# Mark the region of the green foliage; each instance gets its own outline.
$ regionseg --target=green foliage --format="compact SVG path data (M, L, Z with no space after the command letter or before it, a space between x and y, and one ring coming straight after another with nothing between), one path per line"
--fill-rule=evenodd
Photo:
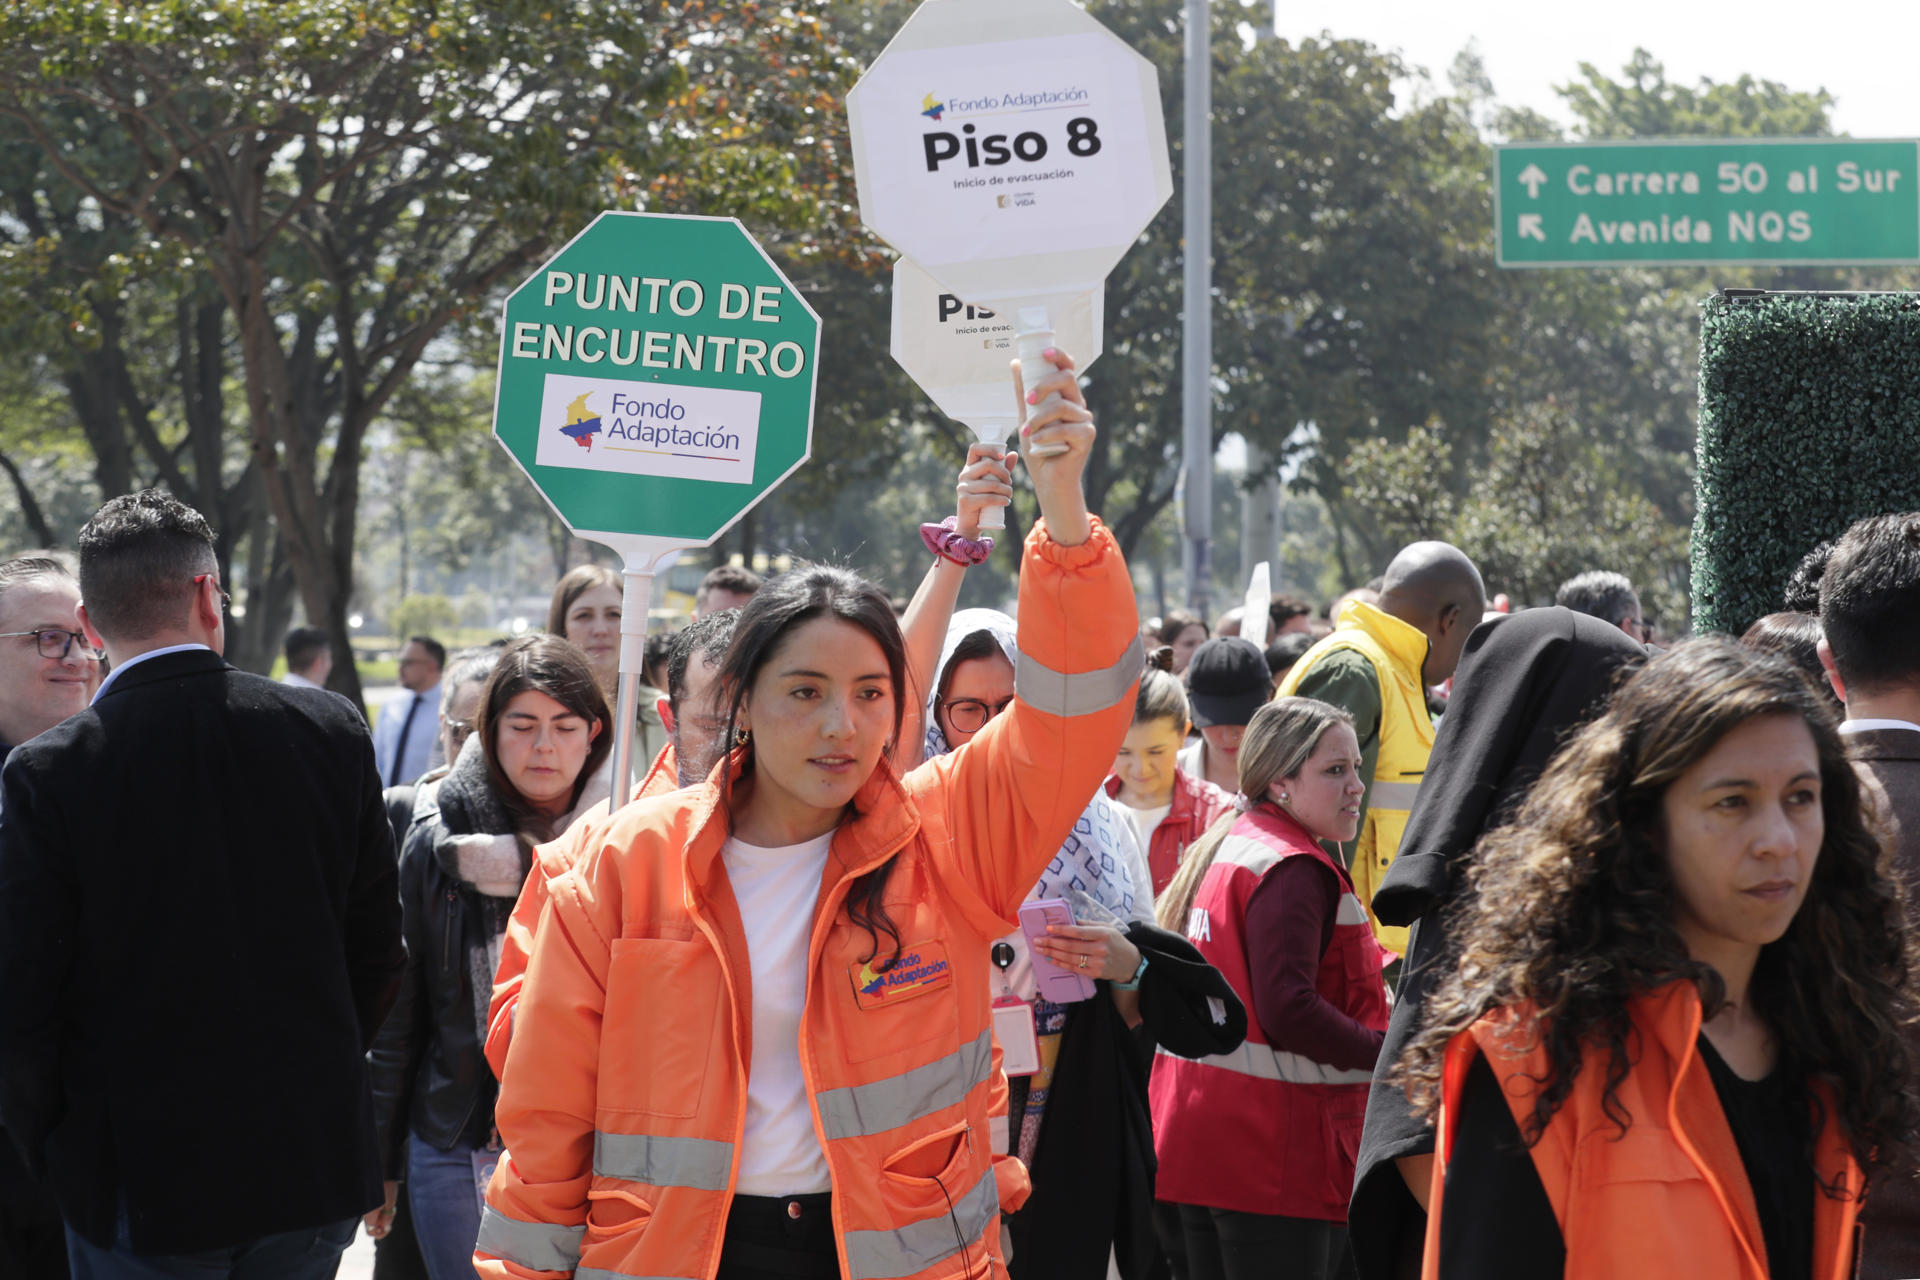
M1823 89L1811 92L1793 90L1780 83L1745 75L1722 84L1703 77L1696 88L1669 83L1663 66L1646 50L1637 47L1618 80L1609 77L1589 63L1580 63L1580 77L1556 90L1579 121L1582 135L1594 139L1711 136L1822 136L1830 133L1829 113L1834 99Z
M1757 618L1780 608L1782 586L1801 557L1816 544L1868 515L1920 510L1920 306L1913 295L1721 297L1707 300L1702 316L1698 508L1692 550L1694 608L1699 629L1740 633Z
M1435 537L1466 549L1481 569L1490 592L1505 592L1524 605L1550 604L1560 583L1588 569L1612 569L1634 580L1649 612L1667 620L1684 617L1685 607L1675 566L1684 558L1685 536L1621 475L1618 457L1557 405L1544 402L1493 424L1484 467L1474 467L1465 493L1450 492L1443 480L1454 464L1449 443L1429 426L1412 429L1403 443L1374 440L1358 444L1347 458L1348 501L1392 546Z
M231 348L250 445L231 491L242 511L272 513L275 557L283 556L310 618L345 649L362 460L373 424L448 334L491 328L491 303L597 212L610 206L740 214L762 229L852 220L846 202L821 199L833 151L816 143L853 69L824 36L813 4L568 0L220 0L216 3L36 0L0 7L0 176L21 235L0 267L0 287L31 274L47 293L33 340L60 360L105 489L129 488L136 478L130 431L159 478L195 497L177 451L131 374L174 368L188 418ZM174 337L194 331L183 311L170 334L157 321L204 297L213 345L168 365ZM217 431L195 434L193 481L218 493L223 447ZM120 308L142 281L140 324L121 326ZM113 398L105 413L86 413L87 398Z
M388 621L389 628L399 637L418 635L438 635L458 625L461 621L459 611L446 596L439 594L410 595L398 603L391 612Z

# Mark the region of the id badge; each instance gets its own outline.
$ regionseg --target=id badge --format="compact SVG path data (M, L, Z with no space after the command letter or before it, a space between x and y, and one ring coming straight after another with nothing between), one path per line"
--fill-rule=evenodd
M1004 1072L1008 1077L1032 1075L1040 1070L1041 1064L1034 1007L1030 1002L1010 997L1001 997L992 1003L993 1032L1001 1048Z
M485 1215L486 1207L485 1194L502 1154L501 1150L484 1148L470 1152L475 1193L481 1214Z

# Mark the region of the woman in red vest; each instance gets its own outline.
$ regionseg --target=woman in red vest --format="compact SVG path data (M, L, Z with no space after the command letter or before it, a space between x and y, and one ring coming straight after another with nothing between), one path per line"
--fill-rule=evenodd
M1245 1044L1232 1053L1191 1060L1160 1050L1150 1088L1158 1163L1156 1197L1177 1207L1180 1231L1166 1242L1180 1280L1252 1280L1282 1274L1307 1280L1353 1274L1345 1221L1371 1073L1389 1017L1380 950L1346 869L1319 844L1353 839L1365 786L1357 738L1347 713L1317 700L1288 696L1261 707L1249 723L1239 754L1239 813L1222 819L1193 849L1159 905L1162 927L1183 930L1251 1010Z
M1828 709L1789 665L1720 640L1697 640L1656 659L1623 686L1606 715L1582 731L1547 769L1516 822L1481 841L1457 933L1461 957L1429 999L1426 1028L1402 1060L1415 1106L1438 1107L1438 1133L1424 1261L1424 1276L1708 1277L1744 1280L1838 1280L1851 1275L1863 1171L1905 1157L1920 1114L1909 1088L1909 1057L1900 1033L1910 975L1899 888Z
M1176 759L1192 726L1185 687L1172 672L1173 650L1163 646L1151 654L1138 690L1133 724L1117 756L1114 769L1106 784L1107 794L1126 809L1149 867L1154 895L1162 894L1173 878L1185 850L1231 808L1231 796L1201 776L1179 769Z

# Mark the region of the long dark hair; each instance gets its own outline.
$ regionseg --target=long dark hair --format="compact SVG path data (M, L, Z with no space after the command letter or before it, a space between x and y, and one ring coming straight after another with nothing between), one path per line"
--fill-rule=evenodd
M905 708L907 665L905 643L887 593L849 570L833 566L801 565L763 586L743 608L718 675L719 700L727 706L726 740L733 743L740 712L757 676L796 628L814 619L831 618L855 625L874 639L885 656L894 697L894 728L886 753L889 759L898 739ZM873 945L867 961L878 955L884 934L896 958L901 944L899 931L882 907L882 896L894 862L891 858L853 883L848 896L848 918L869 933ZM754 768L753 746L749 742L737 748L743 778ZM722 770L722 805L732 812L732 769Z
M1725 1002L1724 986L1715 970L1692 959L1674 923L1674 882L1661 841L1662 803L1667 788L1734 728L1757 716L1797 716L1812 733L1820 765L1824 836L1804 902L1783 937L1763 948L1750 985L1750 1000L1779 1039L1783 1064L1834 1087L1845 1137L1864 1168L1904 1163L1920 1113L1907 1087L1911 1062L1901 1029L1910 1012L1904 906L1888 843L1871 818L1831 713L1799 673L1781 659L1706 638L1659 656L1623 684L1606 714L1580 732L1553 760L1513 823L1482 838L1473 856L1472 889L1456 910L1449 933L1459 940L1459 959L1428 1000L1425 1024L1397 1067L1417 1110L1428 1111L1438 1102L1443 1055L1449 1041L1491 1010L1526 1005L1550 1066L1522 1134L1535 1143L1570 1092L1588 1046L1607 1052L1604 1107L1623 1131L1629 1121L1615 1094L1631 1069L1629 999L1677 979L1696 982L1709 1018Z
M483 691L474 729L480 740L490 784L514 823L515 829L538 844L554 837L548 818L536 811L510 782L499 764L495 728L511 700L521 692L536 691L548 695L569 711L599 726L581 769L573 781L567 810L575 808L586 785L608 756L612 743L612 716L584 652L558 635L535 633L516 638L501 649Z

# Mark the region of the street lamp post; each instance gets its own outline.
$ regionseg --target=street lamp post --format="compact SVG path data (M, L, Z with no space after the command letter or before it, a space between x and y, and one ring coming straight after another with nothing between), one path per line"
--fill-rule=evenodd
M1211 420L1211 164L1210 109L1211 103L1210 0L1186 0L1184 182L1183 449L1185 469L1184 515L1189 606L1203 617L1210 617L1213 451Z

